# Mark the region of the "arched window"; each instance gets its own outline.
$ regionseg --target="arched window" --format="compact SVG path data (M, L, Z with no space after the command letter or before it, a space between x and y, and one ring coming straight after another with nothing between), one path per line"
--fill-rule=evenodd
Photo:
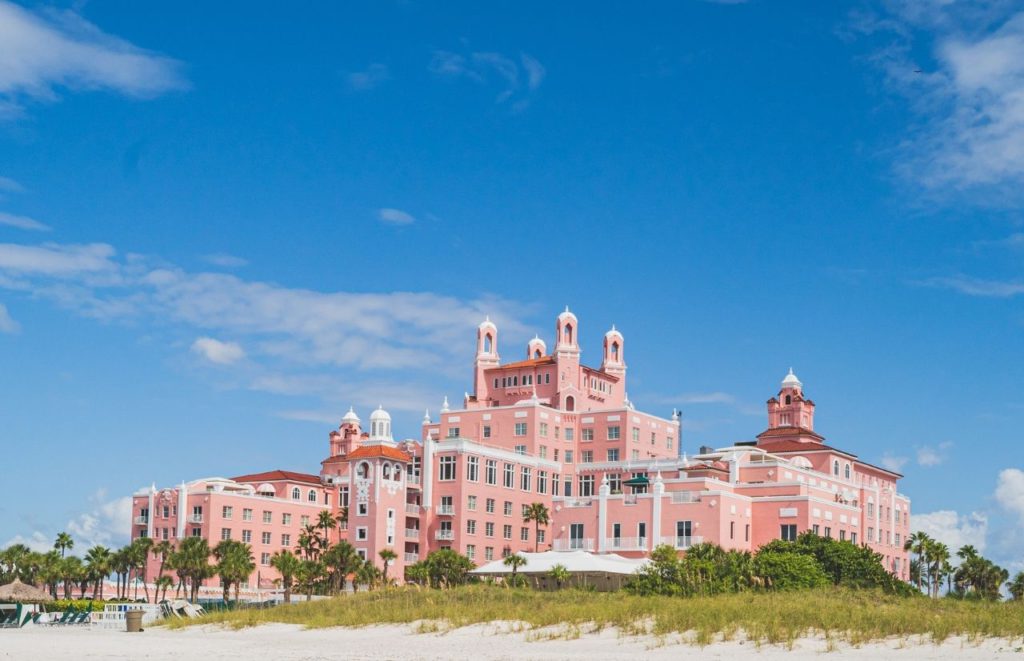
M493 340L491 334L487 333L484 338L484 352L490 354L488 353L492 353L492 344Z
M369 463L363 462L358 465L357 472L357 476L364 479L368 477L369 473Z
M572 324L566 324L564 328L563 335L565 343L572 344L573 340L573 329Z
M299 488L295 486L292 490L292 499L296 500L300 500L301 498L301 492Z
M617 342L613 342L611 346L611 354L613 359L617 361L619 358L619 345Z
M851 467L849 463L848 462L845 466L844 471L845 477L846 479L850 479L851 475Z
M391 463L383 463L383 479L391 479Z
M834 460L833 467L833 472L835 476L838 476L840 471L840 464L838 460Z
M575 400L573 396L566 397L566 411L575 411Z
M539 349L535 349L534 354L534 359L540 359L542 355L540 350Z
M785 403L786 405L790 405L791 403L791 397L790 395L786 395L785 399Z

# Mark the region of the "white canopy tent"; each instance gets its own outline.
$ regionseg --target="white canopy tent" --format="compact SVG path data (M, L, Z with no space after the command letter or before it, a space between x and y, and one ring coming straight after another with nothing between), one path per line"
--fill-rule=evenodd
M573 551L550 551L538 553L519 553L527 562L517 569L517 573L530 579L539 587L549 587L554 583L549 574L552 568L558 565L564 566L572 577L571 582L575 585L585 584L594 586L600 589L615 589L621 587L625 581L639 569L649 563L649 559L632 559L613 554L595 554L580 550ZM513 574L512 568L503 564L503 560L496 560L470 571L474 575L480 576L503 577Z

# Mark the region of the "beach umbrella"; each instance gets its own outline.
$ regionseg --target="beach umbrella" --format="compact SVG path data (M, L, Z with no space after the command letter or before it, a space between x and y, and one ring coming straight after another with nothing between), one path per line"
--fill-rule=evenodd
M45 591L28 584L23 583L17 578L12 582L0 587L0 602L44 603L52 601L52 597Z

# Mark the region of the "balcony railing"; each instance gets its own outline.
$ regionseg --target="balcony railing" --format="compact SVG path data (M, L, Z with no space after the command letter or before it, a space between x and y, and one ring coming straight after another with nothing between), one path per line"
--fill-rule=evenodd
M203 514L191 514L188 520L191 523L203 523Z
M564 507L569 508L573 508L590 507L594 501L590 498L581 498L579 499L568 499L563 502Z
M638 501L638 498L637 494L627 494L623 496L623 501L625 505L636 505Z
M406 563L414 563L418 562L419 558L418 553L408 553L408 552L404 554L404 559Z
M661 537L661 543L672 546L678 549L688 549L693 545L702 543L704 539L700 536L673 536L669 537Z
M405 534L406 538L419 538L419 528L405 528Z
M135 516L134 521L135 525L148 525L148 516Z
M577 550L594 551L594 538L571 538L569 539L558 539L554 540L553 548L557 551Z
M454 539L454 530L445 530L437 530L435 534L435 540L450 541Z
M647 547L648 538L644 537L620 537L616 538L609 538L607 541L607 547L611 549L620 550L645 550Z
M455 509L453 505L445 505L443 504L438 506L437 511L439 515L443 515L452 516L455 514Z
M411 485L419 485L421 482L421 476L417 475L407 475L407 483Z
M701 502L700 494L692 491L671 492L671 501L673 504L694 503Z

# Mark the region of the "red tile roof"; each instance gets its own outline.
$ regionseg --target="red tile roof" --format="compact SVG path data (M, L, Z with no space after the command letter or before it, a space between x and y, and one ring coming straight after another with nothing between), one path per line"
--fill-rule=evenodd
M346 455L336 455L326 459L323 463L341 463L363 458L374 458L381 457L408 462L412 460L411 454L397 448L381 445L375 446L364 446L357 449Z
M552 364L556 361L552 356L548 355L540 358L526 360L510 363L489 369L497 369L501 370L508 369L514 369Z
M251 482L266 482L283 481L309 483L320 485L321 481L318 475L288 471L278 469L276 470L253 474L245 475L233 478L234 481L246 483Z
M803 453L817 451L831 451L855 459L859 465L891 475L903 477L901 473L893 471L871 464L859 459L857 455L821 443L811 442L803 442L786 440L762 442L757 444L758 448L774 454L784 454Z
M780 426L782 427L769 428L757 436L758 439L765 438L792 436L808 436L819 441L823 441L824 437L809 429L803 427L791 426Z

